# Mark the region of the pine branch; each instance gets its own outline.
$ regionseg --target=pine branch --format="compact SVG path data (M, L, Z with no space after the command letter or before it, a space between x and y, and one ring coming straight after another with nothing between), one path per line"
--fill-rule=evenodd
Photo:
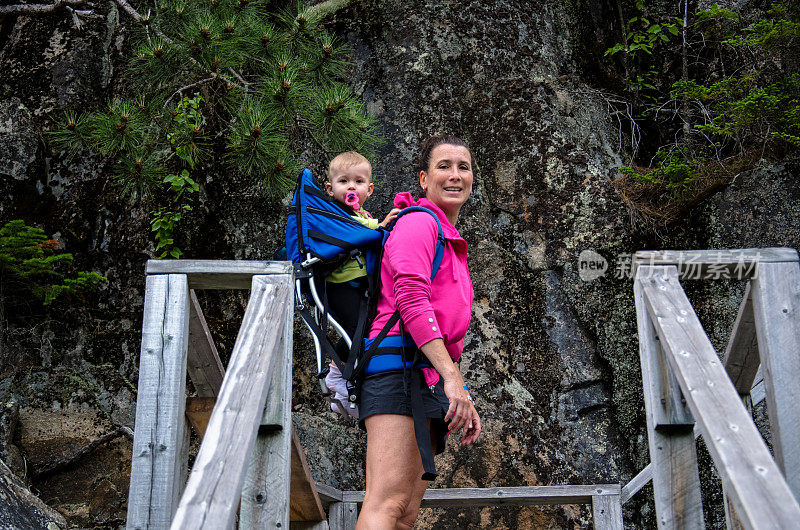
M136 21L141 23L143 17L125 0L114 0L118 5ZM173 42L166 37L162 35L160 37L170 44Z
M137 22L142 23L143 17L125 0L115 0L116 3ZM167 44L173 44L173 40L156 28L151 28L157 36L163 40ZM245 90L249 84L244 80L240 74L236 72L233 68L229 68L229 70L242 84ZM215 79L220 78L228 82L228 79L213 72L208 72L208 75ZM188 58L190 62L196 66L200 65L193 57L189 56ZM236 85L236 83L232 83L231 84Z
M214 80L216 77L208 77L198 81L182 87L178 89L170 95L164 103L162 108L167 108L169 103L177 94L182 96L183 92L190 89L201 85Z
M0 17L11 15L34 15L51 13L70 6L79 6L85 4L87 0L54 0L53 4L20 4L5 6L0 6Z

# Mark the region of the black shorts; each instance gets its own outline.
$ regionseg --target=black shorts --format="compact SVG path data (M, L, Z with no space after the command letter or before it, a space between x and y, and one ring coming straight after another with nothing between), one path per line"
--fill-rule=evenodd
M359 405L359 424L364 430L364 419L375 414L395 414L412 416L411 403L409 393L412 378L409 371L393 371L368 376L362 383ZM425 378L420 376L420 386L414 390L421 393L426 417L430 419L431 431L431 438L435 445L435 454L443 453L448 430L444 418L449 407L449 401L445 394L441 377L431 392L425 382Z

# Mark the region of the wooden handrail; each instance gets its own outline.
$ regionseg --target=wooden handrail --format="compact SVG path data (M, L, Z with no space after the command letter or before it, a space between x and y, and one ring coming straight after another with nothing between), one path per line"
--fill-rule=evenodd
M150 275L171 274L186 274L190 289L249 289L253 275L284 275L293 273L291 262L275 261L221 260L149 260L146 265L146 273Z
M641 286L649 317L661 341L666 359L681 389L726 487L726 491L743 523L750 528L790 528L800 520L800 508L754 425L716 354L679 282L678 269L674 266L640 266L636 281Z
M593 497L602 496L619 496L621 489L620 484L599 484L597 485L535 486L480 488L457 488L429 489L425 491L421 506L430 508L468 506L472 507L485 506L536 506L592 503ZM362 504L365 491L343 491L317 482L317 490L324 503L339 502Z
M758 263L775 263L798 262L798 254L795 249L782 247L774 248L760 248L705 250L676 250L642 251L636 252L633 265L634 275L639 266L655 266L676 265L681 279L714 279L730 277L742 280L752 278L756 273Z
M764 401L766 396L764 388L763 376L760 375L758 349L755 333L755 328L752 308L751 287L748 281L745 291L730 337L723 360L723 364L737 390L744 399L749 399L750 406L754 407ZM622 487L621 498L622 505L626 503L647 484L653 479L653 467L650 463L632 479ZM695 425L694 432L694 439L700 438L700 430ZM749 380L751 385L749 390L743 391Z
M183 495L172 523L171 529L194 528L227 528L232 524L238 505L247 464L258 430L277 352L286 322L285 310L292 302L292 289L285 277L274 279L256 274L252 279L251 294L218 399Z

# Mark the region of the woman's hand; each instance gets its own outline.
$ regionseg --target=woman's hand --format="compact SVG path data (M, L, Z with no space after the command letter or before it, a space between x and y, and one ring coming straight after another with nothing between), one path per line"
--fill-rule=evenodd
M445 422L449 422L448 429L453 432L463 428L463 433L460 444L464 446L474 443L481 431L480 419L469 394L457 364L452 361L442 339L435 339L423 344L420 348L427 358L438 372L444 381L444 388L445 394L449 401L449 408L444 418Z
M377 225L385 228L392 221L396 218L401 209L397 208L393 208L387 215L384 220Z
M462 438L460 442L462 446L467 446L474 442L478 437L481 431L481 425L479 416L467 389L458 373L459 377L450 379L445 379L444 384L445 393L450 403L449 408L444 418L445 422L449 422L448 427L451 432L455 432L463 428Z

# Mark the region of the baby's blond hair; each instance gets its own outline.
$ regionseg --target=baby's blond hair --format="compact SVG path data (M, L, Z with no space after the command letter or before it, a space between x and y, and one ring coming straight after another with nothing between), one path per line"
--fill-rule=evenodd
M334 170L343 170L359 164L366 163L369 168L370 174L371 177L371 165L368 159L362 155L354 151L348 151L338 155L331 160L328 170L328 179L329 181Z

